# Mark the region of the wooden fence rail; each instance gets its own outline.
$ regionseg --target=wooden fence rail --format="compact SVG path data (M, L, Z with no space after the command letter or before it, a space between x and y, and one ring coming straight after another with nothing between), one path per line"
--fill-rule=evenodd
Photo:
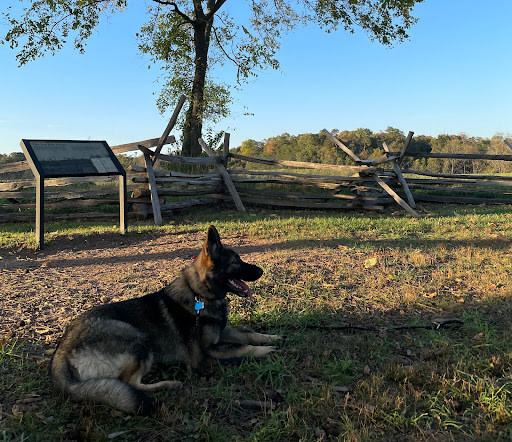
M461 179L476 180L483 179L487 180L506 181L512 181L512 176L489 175L467 174L454 174L438 173L418 171L419 170L404 169L402 172L404 173L423 176L435 177L455 179Z
M230 168L229 173L244 203L275 206L302 209L338 210L342 211L353 210L382 210L380 203L389 202L389 198L385 198L373 196L365 196L359 193L357 187L363 184L376 182L370 174L377 172L376 168L366 165L348 166L284 160L268 159L259 158L230 153L228 157L246 163L246 168L240 169ZM301 169L312 169L336 172L336 174L322 175L268 170L264 171L247 169L250 163L261 164L271 167ZM279 191L269 189L270 185L284 186L289 189ZM383 178L388 179L392 174L385 171L381 171ZM310 192L307 188L324 189L321 191ZM299 192L291 190L297 187L303 189Z
M512 155L501 155L479 154L469 154L447 153L407 153L404 155L408 157L419 158L433 158L444 159L477 160L484 160L495 161L497 160L512 161Z
M249 162L264 164L270 166L279 166L290 167L298 169L316 169L333 170L348 173L353 173L353 174L364 171L370 172L374 170L368 166L354 166L336 165L315 163L284 160L260 158L247 156L231 153L230 152L229 157L235 159L243 160Z
M470 204L512 204L512 198L504 197L512 194L512 176L495 175L443 173L437 173L403 168L402 172L407 175L407 182L411 189L415 190L414 197L417 201L443 203ZM504 161L512 161L512 155L441 153L419 153L405 152L403 156L414 158L429 158L459 160ZM512 151L512 144L504 138L505 145ZM428 179L417 177L429 177ZM502 189L507 187L511 189Z

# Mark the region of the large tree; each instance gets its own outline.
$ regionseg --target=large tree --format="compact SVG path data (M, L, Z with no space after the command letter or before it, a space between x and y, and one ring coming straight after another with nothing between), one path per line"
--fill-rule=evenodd
M177 102L179 95L184 94L190 99L183 123L183 141L182 152L187 155L200 155L201 149L197 141L202 134L203 122L208 119L216 121L228 114L231 97L229 84L215 80L214 68L229 63L237 67L230 82L236 87L255 75L257 71L269 67L279 69L279 63L276 57L281 36L299 25L315 23L329 32L343 29L352 33L358 27L367 32L370 38L388 46L408 38L407 31L418 20L411 15L413 7L422 0L177 0L147 0L148 23L137 33L140 51L151 56L152 61L164 70L164 85L157 103L162 112ZM17 50L16 59L23 65L47 52L54 53L71 39L76 49L83 53L86 41L101 20L128 7L129 0L2 0L3 15L9 28L0 41ZM24 8L10 6L21 3Z

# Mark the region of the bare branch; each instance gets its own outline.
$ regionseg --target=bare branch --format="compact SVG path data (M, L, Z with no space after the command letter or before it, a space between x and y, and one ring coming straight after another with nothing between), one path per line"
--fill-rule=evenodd
M180 16L187 23L192 24L195 22L190 17L180 10L175 2L171 2L164 0L151 0L154 2L163 5L168 6L172 6L173 8L172 12L173 12Z
M219 0L215 1L211 8L209 8L206 15L206 19L208 20L215 15L218 11L224 4L227 1L225 0Z

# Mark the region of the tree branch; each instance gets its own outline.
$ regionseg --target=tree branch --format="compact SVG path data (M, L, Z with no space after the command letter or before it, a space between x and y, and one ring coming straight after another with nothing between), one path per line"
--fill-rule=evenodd
M154 2L163 5L168 6L172 6L173 8L172 12L173 12L180 16L185 22L190 24L194 24L194 19L193 21L190 17L180 10L175 2L171 2L164 0L151 0Z
M208 9L206 16L207 21L208 20L215 15L218 11L224 4L227 1L225 0L219 0L215 1L212 7Z
M226 51L221 43L216 31L216 27L212 27L213 31L217 44L227 59L231 61L237 68L237 83L240 84L240 76L241 66L239 62L231 57Z

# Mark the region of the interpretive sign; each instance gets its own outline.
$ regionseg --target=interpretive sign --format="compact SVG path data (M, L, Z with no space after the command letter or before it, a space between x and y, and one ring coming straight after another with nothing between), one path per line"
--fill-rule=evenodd
M22 139L20 145L36 179L36 237L39 248L43 248L44 240L44 179L49 178L99 176L119 175L120 233L125 233L127 226L127 206L126 173L119 161L108 145L106 141L54 140L32 140Z
M102 175L120 175L124 174L124 170L113 152L105 141L80 141L58 140L24 140L21 141L21 146L24 151L32 160L40 175L42 175L46 178L55 177L89 176Z

